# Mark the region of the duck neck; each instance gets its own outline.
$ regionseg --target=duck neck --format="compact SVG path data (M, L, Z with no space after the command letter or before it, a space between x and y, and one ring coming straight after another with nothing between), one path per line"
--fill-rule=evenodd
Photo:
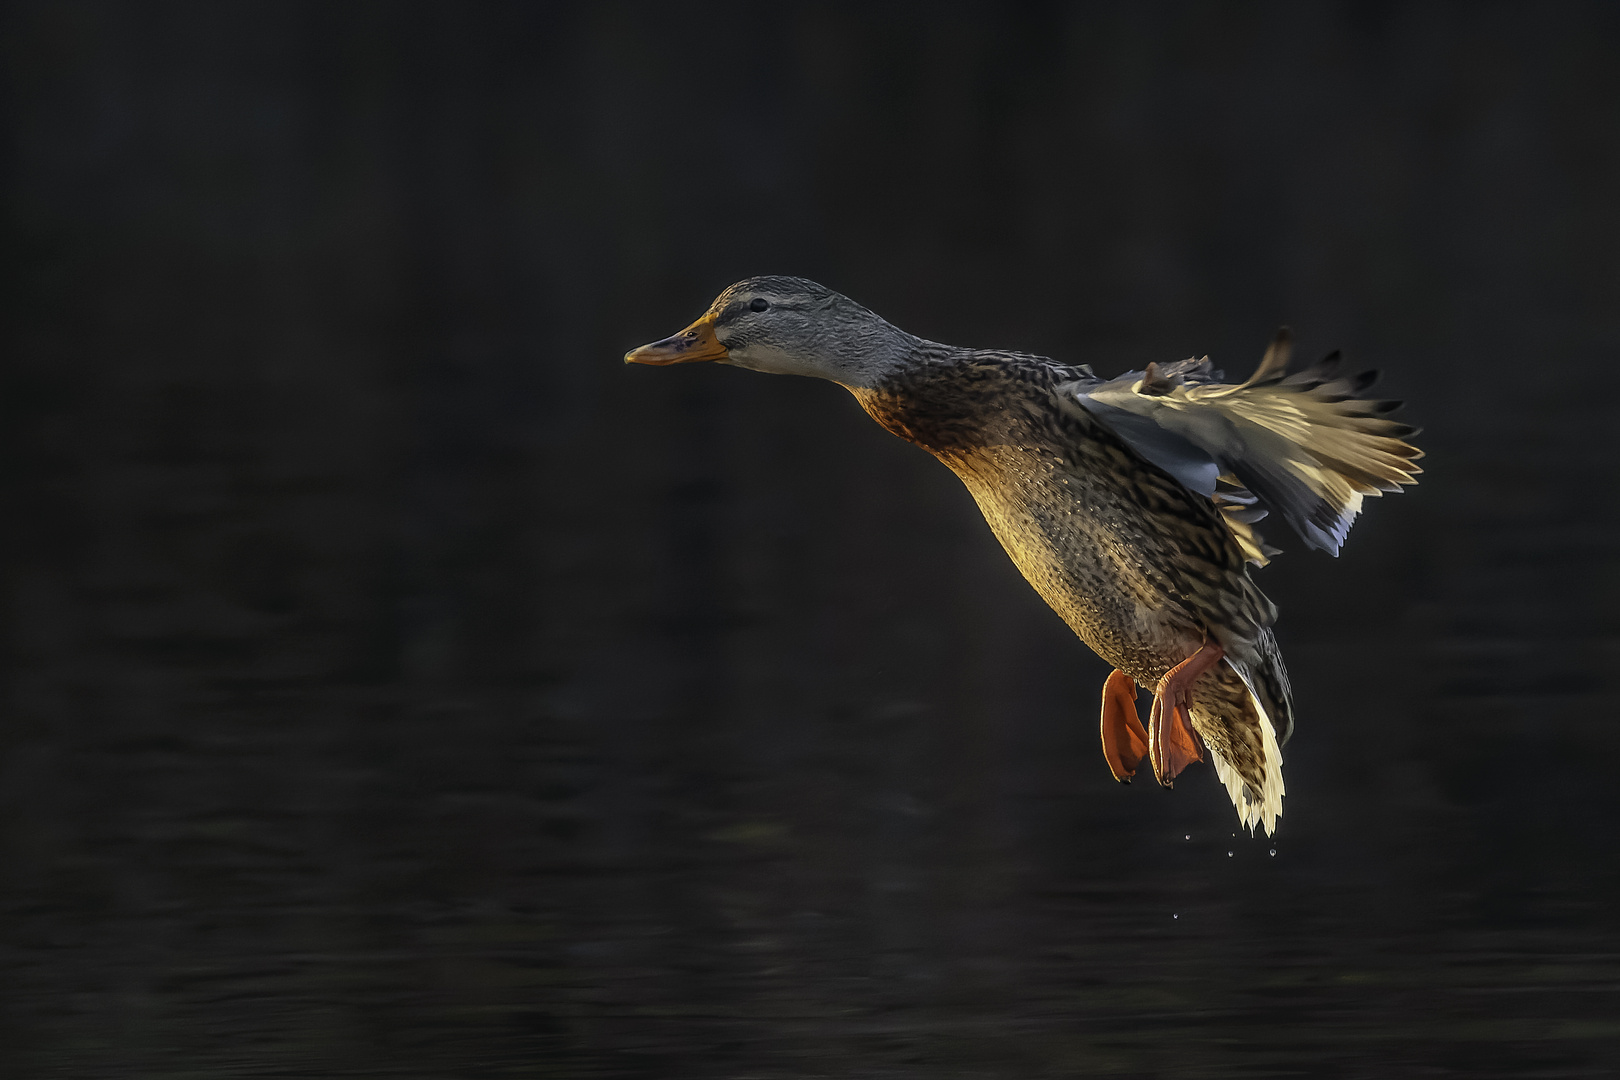
M972 448L995 436L1008 421L1007 404L1019 391L1016 377L1000 363L978 361L978 353L915 338L903 359L870 385L848 387L863 409L886 430L943 457Z
M869 391L890 383L923 360L929 343L882 320L878 320L864 330L852 344L856 357L840 367L846 374L836 381L859 397L862 391Z

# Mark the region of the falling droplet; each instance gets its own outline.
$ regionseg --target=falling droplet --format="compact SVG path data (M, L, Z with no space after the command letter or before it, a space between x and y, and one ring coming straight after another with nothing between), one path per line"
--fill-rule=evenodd
M1188 834L1184 836L1184 840L1190 841L1190 834Z
M1275 857L1278 851L1274 848L1270 848L1269 854L1271 857Z
M1179 914L1177 913L1172 915L1173 919L1179 919Z
M1227 854L1230 859L1234 856L1234 852L1230 850L1229 850Z

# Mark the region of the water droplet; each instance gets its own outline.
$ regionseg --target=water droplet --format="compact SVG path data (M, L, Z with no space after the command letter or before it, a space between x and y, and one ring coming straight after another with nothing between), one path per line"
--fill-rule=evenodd
M1230 858L1234 857L1234 852L1230 850L1227 853L1228 857Z
M1270 848L1269 854L1271 857L1275 857L1278 851L1274 848Z
M1188 834L1184 836L1184 840L1190 841L1190 834Z
M1179 914L1177 913L1178 914L1173 914L1173 919L1179 919Z

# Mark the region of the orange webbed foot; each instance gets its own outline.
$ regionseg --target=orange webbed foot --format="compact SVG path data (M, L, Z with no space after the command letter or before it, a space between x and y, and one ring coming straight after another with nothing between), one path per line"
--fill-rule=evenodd
M1130 783L1142 758L1148 754L1149 748L1147 733L1140 720L1136 704L1138 689L1133 679L1121 671L1115 669L1108 678L1103 689L1101 720L1101 734L1105 758L1115 779L1123 783Z
M1195 680L1224 658L1224 651L1219 644L1207 641L1203 647L1166 673L1158 683L1150 712L1149 735L1149 752L1156 777L1163 786L1171 787L1175 778L1189 765L1204 760L1203 743L1190 724L1190 691Z

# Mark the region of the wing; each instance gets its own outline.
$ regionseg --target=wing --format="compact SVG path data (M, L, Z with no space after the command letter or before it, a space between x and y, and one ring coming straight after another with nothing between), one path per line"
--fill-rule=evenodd
M1187 361L1098 383L1075 382L1065 389L1075 403L1118 434L1134 451L1165 470L1191 490L1213 499L1246 555L1262 565L1275 550L1265 546L1251 526L1271 512L1281 516L1308 545L1336 555L1365 498L1415 483L1421 451L1404 440L1417 430L1384 417L1401 403L1363 398L1377 373L1344 377L1337 353L1293 376L1285 375L1291 346L1286 329L1280 331L1253 377L1241 384L1225 384L1207 361Z

